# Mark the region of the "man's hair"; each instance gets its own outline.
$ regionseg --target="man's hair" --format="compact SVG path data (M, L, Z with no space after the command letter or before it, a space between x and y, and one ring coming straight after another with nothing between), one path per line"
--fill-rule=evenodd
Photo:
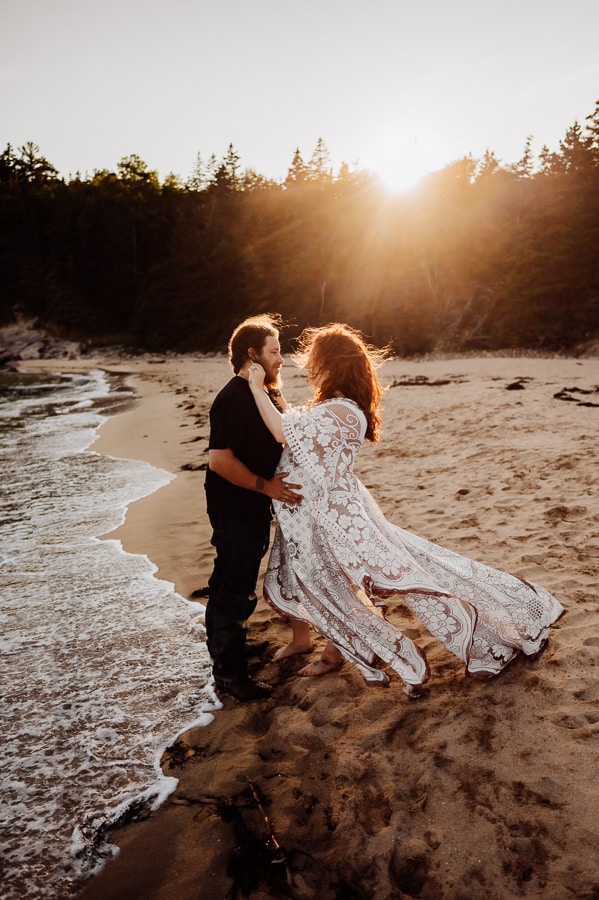
M278 337L282 321L278 314L266 313L248 318L236 327L229 341L228 348L229 359L236 375L249 358L249 349L252 348L259 355L268 336Z

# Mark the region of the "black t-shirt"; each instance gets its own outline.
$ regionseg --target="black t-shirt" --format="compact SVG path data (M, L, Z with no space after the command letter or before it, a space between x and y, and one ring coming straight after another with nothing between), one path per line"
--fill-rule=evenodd
M210 428L209 449L229 449L257 476L269 479L273 476L282 452L282 445L276 441L260 416L248 383L244 378L234 376L219 392L213 402L210 412ZM271 499L262 493L238 487L220 476L207 467L205 485L208 510L227 516L246 519L258 516L271 516Z

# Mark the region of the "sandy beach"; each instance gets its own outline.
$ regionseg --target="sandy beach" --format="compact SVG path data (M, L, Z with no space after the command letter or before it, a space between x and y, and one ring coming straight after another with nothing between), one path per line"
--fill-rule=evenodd
M179 779L177 791L155 812L112 833L121 854L85 886L85 900L265 898L426 898L430 900L507 900L514 897L591 898L599 897L599 682L599 359L481 357L385 363L382 440L362 448L356 470L391 521L466 555L544 585L566 606L566 613L553 629L549 647L538 660L516 659L499 678L481 682L465 676L462 664L438 645L396 599L387 613L427 654L432 672L425 697L408 701L396 676L387 689L368 686L349 664L319 680L296 677L297 658L274 664L272 654L287 639L287 627L262 600L250 623L252 636L271 640L265 658L252 662L252 673L276 686L271 699L244 706L227 697L211 725L185 733L165 754L162 768ZM178 475L169 485L130 507L125 525L113 533L128 551L147 554L183 597L207 583L213 560L203 492L210 402L231 374L226 358L174 357L125 360L108 357L67 363L69 370L96 366L125 375L141 397L133 409L106 422L93 449L106 454L147 460ZM294 404L309 399L304 376L289 363L284 367L285 395ZM43 365L64 370L64 361Z

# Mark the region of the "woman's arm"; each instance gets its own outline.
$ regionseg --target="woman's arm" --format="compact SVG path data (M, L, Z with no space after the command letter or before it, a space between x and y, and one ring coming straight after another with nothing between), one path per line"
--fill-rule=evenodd
M249 385L253 395L259 412L265 424L271 432L274 438L281 443L285 443L285 439L282 428L282 416L278 409L275 407L264 389L264 369L258 364L252 364L249 369L248 374Z

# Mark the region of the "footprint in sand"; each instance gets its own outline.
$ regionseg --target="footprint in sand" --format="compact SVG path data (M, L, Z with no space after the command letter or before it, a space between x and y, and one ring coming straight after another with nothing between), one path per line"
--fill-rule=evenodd
M574 692L573 696L578 700L596 703L599 699L599 684L593 684L589 686Z
M578 741L586 741L599 736L599 713L594 712L590 712L577 716L570 714L559 716L553 719L553 724L558 727L570 730L572 738Z
M522 563L532 563L543 567L547 559L547 553L543 553L541 554L526 554L520 557Z
M543 514L545 519L551 524L556 524L563 521L577 516L587 512L587 507L579 506L568 507L564 505L559 505L547 509Z

